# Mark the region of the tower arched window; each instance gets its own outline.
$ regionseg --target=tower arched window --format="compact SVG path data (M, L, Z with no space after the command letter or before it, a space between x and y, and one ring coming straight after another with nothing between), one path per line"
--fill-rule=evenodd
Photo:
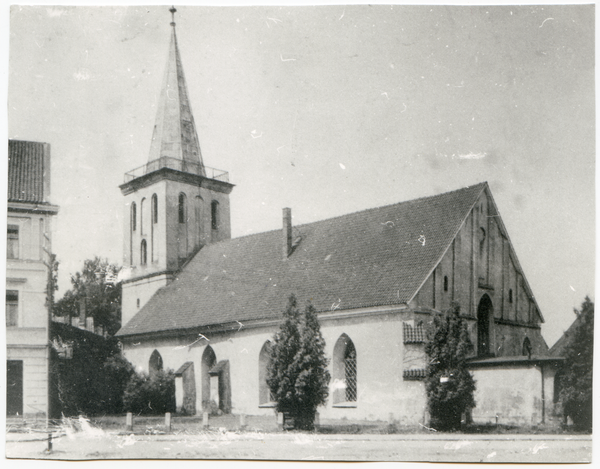
M156 224L158 219L158 204L157 195L153 193L152 200L152 224Z
M183 192L179 194L178 205L178 219L179 223L186 223L186 219L187 215L186 210L186 196Z
M334 387L333 400L334 404L350 403L351 404L356 403L358 394L357 367L357 354L353 342L346 334L342 334L334 346L333 357L333 383Z
M132 202L131 209L131 223L132 231L136 231L137 225L137 207L135 202Z
M146 265L147 263L147 245L146 240L142 240L140 250L140 264L142 265Z
M511 289L509 289L509 293L508 297L509 303L513 303L513 290Z
M141 202L140 203L140 234L143 235L144 235L144 214L145 198L142 198Z
M213 230L218 230L219 228L219 202L215 200L214 199L211 203L211 226Z
M448 290L448 276L444 276L443 287L445 292L449 291Z
M486 230L482 227L480 227L479 237L480 241L480 249L479 251L480 257L483 257L485 250Z

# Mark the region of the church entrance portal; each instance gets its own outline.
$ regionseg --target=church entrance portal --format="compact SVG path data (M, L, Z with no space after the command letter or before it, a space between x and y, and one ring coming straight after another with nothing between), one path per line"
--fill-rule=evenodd
M203 354L201 367L202 379L202 405L203 411L211 414L226 413L231 412L231 389L230 384L229 361L225 360L218 362L212 347L207 346Z

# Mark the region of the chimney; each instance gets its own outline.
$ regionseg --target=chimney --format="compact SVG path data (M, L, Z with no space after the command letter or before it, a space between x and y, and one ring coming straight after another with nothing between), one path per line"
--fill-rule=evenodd
M283 208L283 258L287 259L291 252L292 248L292 231L291 212L291 208Z

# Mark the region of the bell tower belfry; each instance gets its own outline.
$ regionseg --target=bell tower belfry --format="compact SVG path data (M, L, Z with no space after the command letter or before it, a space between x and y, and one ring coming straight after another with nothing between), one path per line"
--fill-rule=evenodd
M176 10L172 6L171 39L163 84L160 95L148 160L146 164L125 174L125 183L119 186L125 198L123 261L125 268L129 267L130 277L123 281L122 314L122 325L126 324L159 288L168 284L182 265L206 244L231 238L229 196L234 186L229 181L227 172L204 166L197 133L190 104L176 36L174 17Z

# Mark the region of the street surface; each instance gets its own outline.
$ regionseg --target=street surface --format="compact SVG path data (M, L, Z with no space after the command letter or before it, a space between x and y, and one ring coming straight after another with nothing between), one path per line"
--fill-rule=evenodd
M98 429L85 433L73 433L53 438L51 451L47 451L46 435L38 433L7 433L6 454L7 458L62 459L70 460L105 459L215 459L325 461L390 461L483 462L546 463L591 462L592 440L590 435L476 435L454 434L408 434L380 435L376 434L344 435L298 433L277 433L213 431L190 435L183 434L143 435L107 433Z

